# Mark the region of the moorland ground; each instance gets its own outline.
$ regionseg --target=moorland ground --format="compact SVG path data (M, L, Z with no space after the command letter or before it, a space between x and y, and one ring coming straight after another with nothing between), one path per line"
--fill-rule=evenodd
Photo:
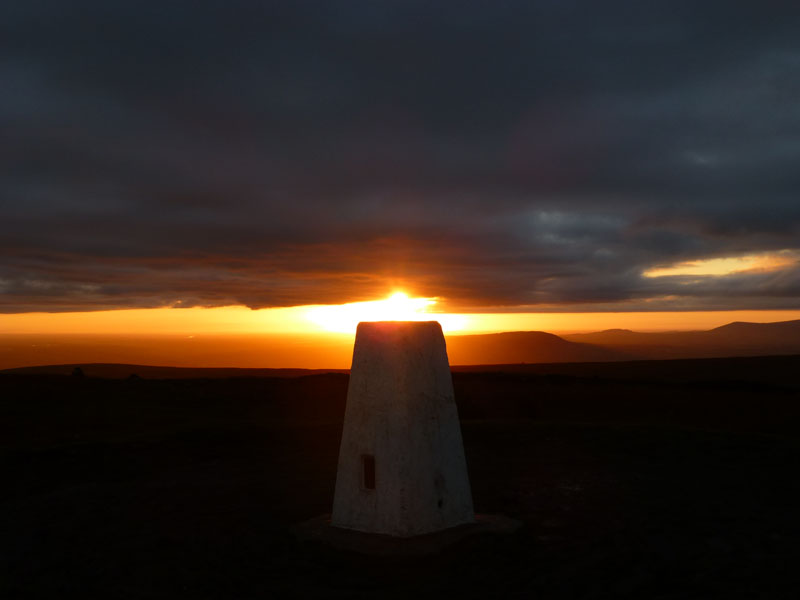
M264 377L166 379L77 377L58 375L0 375L0 458L4 484L0 490L0 597L228 598L350 596L407 598L412 595L517 596L552 598L795 598L800 578L797 572L800 492L796 470L800 460L800 386L795 382L800 356L750 359L455 369L454 381L475 505L478 512L507 514L525 523L514 536L470 538L431 558L385 558L364 556L297 542L290 532L294 524L330 511L348 377L339 373L284 378Z

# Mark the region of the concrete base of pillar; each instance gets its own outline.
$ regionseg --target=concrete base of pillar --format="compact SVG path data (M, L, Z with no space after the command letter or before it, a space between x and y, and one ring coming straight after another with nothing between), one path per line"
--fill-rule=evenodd
M465 524L431 533L410 537L400 537L356 531L332 526L330 515L323 515L297 525L294 529L294 534L299 541L322 544L337 549L378 556L421 556L435 554L454 544L477 535L494 534L512 534L522 527L522 522L500 515L486 515L476 514L474 523Z

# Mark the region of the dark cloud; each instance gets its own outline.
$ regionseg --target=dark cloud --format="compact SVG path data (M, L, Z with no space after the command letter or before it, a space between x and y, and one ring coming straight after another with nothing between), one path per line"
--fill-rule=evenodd
M646 269L683 261L800 247L800 37L800 8L789 2L563 2L148 2L126 3L32 1L4 3L0 11L0 220L0 311L75 310L136 306L245 304L254 307L349 301L374 297L401 285L419 294L445 296L451 308L499 310L522 305L540 309L800 308L800 268L695 280L642 277Z

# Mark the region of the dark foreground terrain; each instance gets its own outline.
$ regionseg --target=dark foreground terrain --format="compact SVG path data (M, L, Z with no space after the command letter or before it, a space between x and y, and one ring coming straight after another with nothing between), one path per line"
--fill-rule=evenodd
M409 598L415 596L585 598L797 598L800 590L798 535L800 531L800 384L800 357L573 366L460 370L453 374L477 511L505 514L524 521L524 529L509 538L471 538L435 557L398 559L361 556L295 542L290 526L330 510L348 375L322 374L297 378L109 379L55 375L0 375L0 466L0 597L243 598L344 596Z

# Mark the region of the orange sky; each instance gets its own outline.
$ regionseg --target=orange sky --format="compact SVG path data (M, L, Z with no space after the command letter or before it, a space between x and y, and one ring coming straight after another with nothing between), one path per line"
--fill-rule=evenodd
M541 330L556 333L595 331L612 328L623 328L645 331L710 329L733 321L767 322L800 319L800 310L660 312L601 312L483 313L461 314L437 313L435 299L409 298L400 293L384 300L332 306L305 306L254 310L241 306L210 308L167 308L57 313L24 313L0 315L0 332L8 334L130 334L148 335L169 334L197 335L204 334L313 334L325 332L352 333L359 320L439 320L445 331L451 335L508 331Z
M439 320L448 336L506 331L541 330L553 333L585 332L613 328L627 328L642 331L710 329L733 321L767 322L800 319L800 311L521 313L448 314L435 312L437 304L434 298L409 298L400 292L382 300L334 306L307 306L254 310L241 306L214 308L166 308L60 313L0 314L0 369L34 365L82 363L119 363L195 367L349 368L355 326L362 320Z

